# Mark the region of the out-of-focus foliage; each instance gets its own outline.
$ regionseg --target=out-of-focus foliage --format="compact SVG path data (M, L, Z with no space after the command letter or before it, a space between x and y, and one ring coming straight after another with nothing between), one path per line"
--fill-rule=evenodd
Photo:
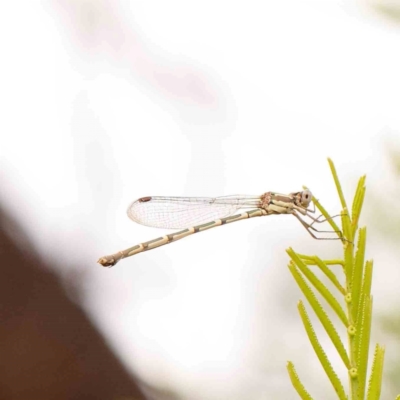
M400 386L399 382L400 372L400 314L397 308L392 310L392 312L379 317L380 328L381 328L387 337L387 350L385 368L385 377L389 385L390 383L390 394L392 395L399 391Z
M398 0L374 0L369 3L369 4L381 15L395 23L400 24L400 1Z
M388 208L380 205L381 201L379 197L380 193L385 192L388 198L396 199L400 197L400 147L392 142L387 146L386 155L386 161L391 168L387 171L393 175L389 178L390 182L383 185L379 185L378 190L371 191L371 200L368 212L372 226L376 228L385 239L385 241L392 250L396 251L400 238L400 209L397 205L396 200L391 202L392 206ZM392 397L399 391L400 387L399 381L400 373L400 302L388 304L388 310L385 314L378 317L379 328L385 337L385 342L387 342L387 349L384 376L386 394Z
M371 191L369 205L367 212L372 225L385 235L386 240L393 243L398 243L400 239L400 207L399 202L394 200L400 197L400 147L393 143L389 143L386 152L386 163L390 166L387 175L391 174L391 177L385 177L385 179L390 179L389 183L380 184L375 190ZM384 194L385 200L390 200L390 207L384 207L382 204L382 194Z

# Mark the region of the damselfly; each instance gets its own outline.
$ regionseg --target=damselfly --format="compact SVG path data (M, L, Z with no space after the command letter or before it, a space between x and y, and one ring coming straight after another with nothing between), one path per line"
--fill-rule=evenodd
M312 224L326 221L314 217L315 209L308 209L312 199L312 194L309 190L305 190L287 195L273 192L267 192L259 196L236 195L211 198L205 197L176 197L154 196L143 197L133 202L128 209L128 216L134 221L143 225L159 228L172 228L177 229L186 228L180 231L138 244L132 247L108 256L101 257L97 262L104 266L112 266L122 259L181 239L187 236L215 227L250 218L278 214L290 214L297 218L314 239L338 239L336 238L319 238L311 231L320 232L336 232L334 231L319 231ZM311 223L306 222L301 216L310 217ZM233 215L237 210L243 210L244 212Z

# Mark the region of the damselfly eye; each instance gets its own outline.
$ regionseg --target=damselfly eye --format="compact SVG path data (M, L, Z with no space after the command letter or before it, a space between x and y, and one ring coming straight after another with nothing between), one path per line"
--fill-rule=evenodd
M306 190L302 192L302 198L301 200L303 205L307 207L311 201L312 199L312 195L310 191L308 190Z

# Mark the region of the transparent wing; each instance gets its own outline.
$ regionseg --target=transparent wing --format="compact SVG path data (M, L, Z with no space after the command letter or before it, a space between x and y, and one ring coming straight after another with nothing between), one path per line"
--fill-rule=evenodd
M176 229L189 227L229 216L238 210L244 208L257 208L260 204L260 196L233 195L213 198L205 197L179 197L153 196L143 197L133 202L129 207L127 211L129 217L134 221L143 225L160 228L172 228Z

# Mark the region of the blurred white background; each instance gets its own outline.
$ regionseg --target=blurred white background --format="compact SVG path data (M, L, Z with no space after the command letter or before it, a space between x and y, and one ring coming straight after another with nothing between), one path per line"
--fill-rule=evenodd
M103 269L95 262L99 257L159 236L161 232L134 224L126 217L126 207L137 198L150 195L215 196L233 194L259 194L271 190L288 193L307 185L333 215L341 210L326 159L333 158L350 199L359 175L366 173L369 193L390 185L393 178L385 158L386 145L398 141L400 126L400 27L387 21L363 3L338 1L213 1L52 0L39 2L21 1L2 3L0 16L1 42L0 199L25 227L43 256L72 266L58 271L66 280L80 284L78 303L82 304L127 367L147 383L178 394L183 399L295 399L286 371L286 361L293 360L309 390L318 398L335 399L304 332L295 307L300 295L287 269L286 247L292 246L302 253L339 257L341 243L314 241L293 217L260 218L223 227L123 261L111 270ZM396 252L371 230L368 245L375 262L374 307L384 309L389 302L399 301L399 270L395 264Z

